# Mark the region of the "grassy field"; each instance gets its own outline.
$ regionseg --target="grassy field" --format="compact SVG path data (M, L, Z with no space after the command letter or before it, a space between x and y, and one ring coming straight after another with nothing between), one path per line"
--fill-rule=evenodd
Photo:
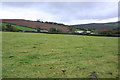
M3 46L3 60L2 69L3 73L2 77L5 78L87 78L93 76L97 75L98 78L116 78L118 75L118 38L116 37L105 37L89 36L73 35L53 34L33 33L29 33L9 32L3 32L3 42L2 40Z
M27 27L17 25L13 25L12 23L12 26L20 30L35 30L35 29ZM2 23L3 26L6 26L8 24L6 23ZM1 23L0 22L0 24L1 24Z

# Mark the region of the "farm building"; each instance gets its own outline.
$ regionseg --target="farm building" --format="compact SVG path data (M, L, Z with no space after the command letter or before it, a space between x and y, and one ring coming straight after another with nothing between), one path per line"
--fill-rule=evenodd
M83 33L85 31L74 31L74 33Z
M90 34L92 32L90 31L74 31L74 33L78 33L83 34L81 33L86 34Z

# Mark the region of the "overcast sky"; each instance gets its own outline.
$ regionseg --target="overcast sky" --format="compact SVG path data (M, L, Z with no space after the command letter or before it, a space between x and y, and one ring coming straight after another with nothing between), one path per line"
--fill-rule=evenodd
M62 23L70 25L78 24L95 23L100 23L113 22L118 21L118 2L3 2L2 5L2 9L0 9L0 11L2 14L1 16L0 14L0 18L5 19L20 19L35 20L39 19L43 21L55 22Z

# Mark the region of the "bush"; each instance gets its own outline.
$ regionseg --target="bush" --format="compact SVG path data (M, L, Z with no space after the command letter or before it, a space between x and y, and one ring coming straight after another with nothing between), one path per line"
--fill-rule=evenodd
M40 32L41 29L39 28L37 28L37 32Z
M50 28L49 31L49 33L60 33L61 31L56 28Z
M75 29L73 26L69 26L68 28L69 32L74 33Z
M2 31L7 31L16 32L20 30L14 27L10 24L8 24L5 26L2 25Z

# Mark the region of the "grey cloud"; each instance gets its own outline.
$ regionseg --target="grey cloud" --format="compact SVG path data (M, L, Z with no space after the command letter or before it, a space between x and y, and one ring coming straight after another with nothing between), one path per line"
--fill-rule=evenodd
M83 19L81 20L90 19L96 19L100 20L112 18L117 17L117 12L118 12L116 3L108 2L78 2L80 3L76 2L63 2L65 3L59 2L61 3L46 3L48 4L44 6L43 10L47 12L55 15L56 16L60 16L61 20L65 21L69 20L67 21L71 20L76 19ZM41 10L42 10L42 8L38 8Z
M47 13L51 14L55 16L56 20L66 22L72 20L83 20L94 19L101 20L117 17L118 10L117 9L117 3L109 2L37 2L39 3L33 2L28 2L30 3L26 2L12 3L7 2L9 3L3 3L3 7L11 7L15 8L13 7L27 8L25 9L29 8L34 9L39 11L43 11Z
M6 7L21 7L22 8L31 6L31 3L27 2L3 2L2 4L3 8Z

